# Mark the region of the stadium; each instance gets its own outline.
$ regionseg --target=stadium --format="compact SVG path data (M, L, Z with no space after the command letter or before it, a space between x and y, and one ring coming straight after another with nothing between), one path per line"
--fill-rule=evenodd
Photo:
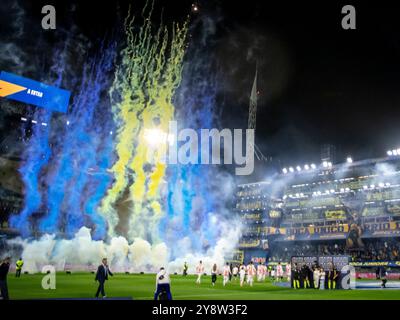
M4 20L0 35L0 101L0 300L400 300L400 150L397 144L398 95L396 89L399 52L392 48L397 36L379 37L386 49L371 53L369 30L348 37L336 16L342 7L328 5L317 20L321 27L314 29L312 7L291 8L287 24L273 12L282 12L282 4L253 1L250 5L184 1L176 6L161 0L132 2L127 0L97 8L95 17L91 6L78 1L59 1L53 5L6 0L9 5L0 8ZM309 20L299 17L298 10L311 15Z

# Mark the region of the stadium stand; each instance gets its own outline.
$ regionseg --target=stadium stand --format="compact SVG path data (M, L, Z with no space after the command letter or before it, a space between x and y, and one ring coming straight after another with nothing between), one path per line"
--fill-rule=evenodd
M245 226L238 249L242 250L244 259L248 260L264 255L269 262L288 262L292 256L339 255L349 255L353 261L399 261L400 235L400 160L397 156L388 158L366 160L352 163L337 164L328 168L320 167L313 170L287 171L271 180L247 184L238 185L236 195L236 204L235 209L241 216Z

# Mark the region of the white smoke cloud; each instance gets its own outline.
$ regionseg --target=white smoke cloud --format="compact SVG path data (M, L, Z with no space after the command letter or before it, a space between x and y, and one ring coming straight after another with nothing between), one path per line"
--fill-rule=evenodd
M165 267L172 273L181 273L185 260L189 265L189 273L194 273L196 265L202 260L208 273L214 263L221 267L224 263L226 255L233 251L239 239L241 226L240 222L230 221L229 226L226 222L221 224L221 231L223 235L217 242L215 247L204 253L197 253L193 252L190 238L183 238L176 243L182 253L180 257L170 262L170 251L165 243L151 244L143 239L137 238L130 244L123 236L112 238L109 243L91 238L90 229L83 227L78 231L73 239L56 239L55 235L44 235L38 240L30 240L18 238L7 241L9 245L22 247L22 257L25 261L24 270L33 273L41 272L44 265L54 265L57 271L71 270L80 271L94 271L103 258L107 258L112 270L116 272L129 272L133 273L144 272L149 273L156 272L161 267Z

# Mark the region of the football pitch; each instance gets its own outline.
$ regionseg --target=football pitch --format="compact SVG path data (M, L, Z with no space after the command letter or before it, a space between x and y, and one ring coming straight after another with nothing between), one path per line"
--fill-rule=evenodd
M400 290L386 289L379 288L367 290L335 290L293 289L275 284L268 280L263 283L255 282L253 287L245 286L240 288L238 280L230 282L223 288L222 283L222 277L218 278L215 288L211 286L211 276L203 276L201 286L195 283L196 276L171 275L171 289L174 300L333 300L400 299ZM41 285L43 274L28 275L23 274L20 278L15 278L13 274L9 275L8 282L10 299L83 299L94 298L98 283L94 281L94 274L86 273L74 273L70 274L56 273L56 290L44 290ZM106 284L106 293L108 298L131 298L135 300L152 300L155 289L155 274L114 274Z

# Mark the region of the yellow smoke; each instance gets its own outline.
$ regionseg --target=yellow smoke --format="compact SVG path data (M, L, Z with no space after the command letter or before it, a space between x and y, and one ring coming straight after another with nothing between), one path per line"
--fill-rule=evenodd
M164 25L154 32L151 23L152 7L138 33L134 34L132 30L134 19L129 16L125 22L127 41L127 46L122 52L122 62L116 72L114 82L110 91L113 111L118 128L116 135L116 148L117 160L110 170L114 174L115 181L102 202L100 211L108 222L108 234L114 237L119 220L115 205L124 191L128 188L132 205L132 210L129 221L129 238L144 237L150 233L153 240L157 239L156 227L163 215L163 210L160 201L160 189L166 170L165 158L168 146L167 141L158 144L155 150L149 146L144 136L145 131L149 129L158 128L167 134L169 121L173 120L174 114L173 96L181 80L181 76L187 30L187 22L182 25L173 24L170 31ZM152 151L152 161L147 157Z

